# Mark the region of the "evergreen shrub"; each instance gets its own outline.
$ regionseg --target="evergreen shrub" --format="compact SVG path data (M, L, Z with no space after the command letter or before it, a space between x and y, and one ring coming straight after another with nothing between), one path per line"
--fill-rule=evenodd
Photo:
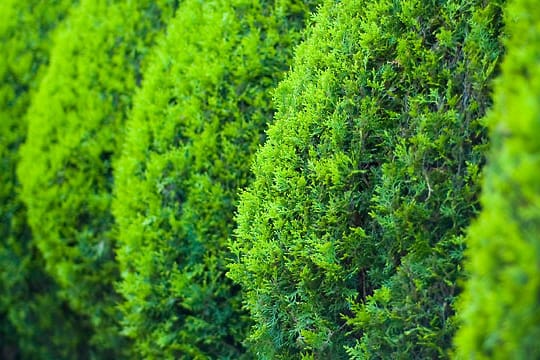
M153 43L155 37L175 10L176 1L125 1L83 0L54 38L50 64L33 99L28 115L29 128L27 141L21 148L21 161L18 170L22 185L22 196L28 208L28 220L36 243L45 260L47 270L60 285L60 295L74 311L86 317L94 330L91 340L97 350L89 356L100 358L119 358L127 349L116 325L120 313L113 307L118 297L112 288L119 275L113 252L113 220L110 210L113 183L112 166L122 135L123 124L132 103L132 95L142 76L143 60Z
M72 7L73 1L31 1L4 0L0 5L0 213L0 358L35 359L74 358L84 358L86 330L83 321L67 309L64 302L56 295L57 287L53 280L45 273L43 260L36 248L26 221L26 211L18 195L20 185L16 177L16 167L19 157L18 150L26 135L26 124L25 115L34 92L48 63L50 49L52 45L51 35Z
M502 65L502 74L495 85L494 108L487 117L491 139L491 146L487 165L484 170L481 202L483 210L468 231L466 269L470 276L466 284L464 293L460 300L459 312L462 326L456 337L457 359L540 359L540 274L540 184L538 177L540 166L540 142L537 137L540 132L540 15L537 2L533 0L514 0L509 2L505 16L506 30L510 37L506 40L507 54Z
M148 358L215 359L248 357L242 344L248 323L237 288L225 277L226 262L230 256L226 245L234 226L233 220L238 190L249 183L251 157L264 138L264 129L274 113L270 91L288 70L294 46L300 40L302 27L317 1L186 0L180 7L158 47L147 72L142 89L136 98L133 114L129 120L125 146L116 170L114 212L119 228L119 257L122 275L120 290L125 299L122 305L125 332L134 340L138 352Z
M339 359L348 357L358 359L426 359L447 357L456 326L453 315L463 249L463 231L478 208L478 179L484 156L486 136L482 118L490 104L490 80L496 72L501 50L499 39L502 1L443 0L354 0L343 2L325 1L305 42L297 48L292 71L274 94L279 111L253 166L255 181L241 197L236 235L230 245L235 258L228 275L244 289L246 304L255 323L250 338L253 347L261 349L260 359Z

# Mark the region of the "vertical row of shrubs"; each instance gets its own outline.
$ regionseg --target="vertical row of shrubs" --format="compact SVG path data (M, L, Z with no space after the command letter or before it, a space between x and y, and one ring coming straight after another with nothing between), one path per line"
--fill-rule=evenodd
M113 182L112 167L122 136L123 125L132 104L132 95L142 76L144 58L149 51L157 34L161 31L177 5L173 0L151 1L126 1L82 0L66 20L61 31L57 32L49 66L32 101L27 117L29 125L27 141L21 149L21 160L18 171L23 187L22 196L28 208L28 220L32 230L34 241L44 258L46 270L60 285L59 293L62 300L67 301L71 309L87 319L93 330L91 337L92 348L86 350L86 356L98 358L117 358L127 353L124 338L120 336L117 324L119 313L115 306L119 297L112 288L119 275L113 252L114 243L113 220L110 209Z
M430 359L450 357L455 337L455 358L534 358L540 356L539 243L539 186L535 180L540 150L535 139L540 111L540 21L534 0L512 0L505 16L508 52L496 88L494 109L485 117L491 105L491 85L503 57L503 0L205 0L112 1L96 0L38 2L5 0L0 5L0 101L0 358L80 359L135 358L206 359ZM489 131L492 145L487 169L483 171ZM458 305L461 282L467 285ZM467 245L466 270L461 270ZM307 31L310 13L317 11Z
M494 98L494 108L487 118L491 136L491 148L485 168L481 201L483 209L478 219L469 230L466 268L470 274L459 310L463 325L458 334L456 341L459 359L535 359L540 358L540 256L540 184L538 177L540 166L540 73L540 14L536 0L514 0L509 7L505 19L509 38L506 43L507 54L502 67L502 76L497 80Z
M58 286L45 272L43 259L36 247L26 220L26 211L19 197L20 185L16 177L16 165L19 159L18 149L25 139L27 126L25 118L26 111L48 63L50 50L52 46L52 35L73 5L73 1L57 0L44 2L31 0L27 1L5 0L0 3L0 116L0 358L5 359L25 358L38 359L75 358L82 354L78 350L84 346L87 330L84 320L76 316L66 308L65 302L57 296Z
M327 1L319 12L306 42L297 48L294 67L275 94L279 112L254 163L255 182L242 196L237 218L238 226L231 248L236 258L229 275L245 290L245 301L255 323L250 339L262 358L274 359L407 358L448 358L456 328L453 315L463 249L463 231L478 208L478 176L487 137L481 120L490 104L490 83L502 51L499 40L502 1L460 0L412 0L396 2L384 0L354 0L343 2Z
M141 90L135 98L135 108L128 122L124 150L116 170L114 212L119 228L118 257L122 273L121 292L125 299L122 305L125 333L133 339L138 353L147 358L206 359L236 359L248 357L242 344L249 322L244 312L238 288L225 277L229 257L226 240L231 236L238 190L249 183L251 157L264 138L264 131L274 112L271 91L289 67L295 45L299 42L304 24L317 1L187 0L178 9L176 18L169 25L166 36L158 45Z

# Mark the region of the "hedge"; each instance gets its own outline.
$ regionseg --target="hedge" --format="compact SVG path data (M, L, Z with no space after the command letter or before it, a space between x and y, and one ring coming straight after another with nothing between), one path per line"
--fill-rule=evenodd
M506 10L506 28L510 38L506 41L507 53L502 68L502 74L496 84L494 109L487 117L491 138L491 146L484 174L481 201L483 209L478 219L468 230L466 270L470 273L459 307L460 318L463 324L456 338L457 358L468 359L540 359L540 297L540 186L538 176L540 165L540 142L537 135L540 131L539 113L540 77L540 15L537 2L533 0L512 0Z
M19 159L18 150L26 135L25 115L32 96L48 63L52 34L72 6L72 1L25 1L5 0L0 3L0 52L2 56L0 64L0 270L0 357L4 359L27 359L84 358L85 338L87 334L84 321L65 308L64 302L56 296L57 286L44 270L44 262L33 242L26 220L26 211L18 195L20 185L16 177L16 165Z
M114 305L118 298L112 284L119 278L113 250L113 220L110 208L113 181L112 166L122 135L123 124L132 103L132 95L142 76L143 60L153 43L155 37L174 10L176 1L109 1L83 0L54 38L50 64L34 97L28 115L28 137L21 149L21 161L18 170L22 185L22 196L28 208L28 219L36 243L45 260L46 269L60 285L60 295L73 311L87 318L93 328L91 341L95 348L87 356L101 358L118 358L127 353L128 348L120 335L116 322L120 316Z
M228 253L227 241L231 234L238 189L246 186L250 180L249 168L252 155L264 138L264 129L275 111L271 99L271 90L288 70L294 46L300 39L301 30L316 1L186 0L181 6L159 45L141 91L136 98L133 116L129 119L125 146L116 170L114 214L118 222L120 245L118 250L122 273L121 292L126 300L122 305L125 332L134 340L139 353L148 358L207 359L248 358L242 343L249 322L242 306L238 290L225 276Z
M455 282L462 277L463 231L478 210L479 172L484 160L486 133L482 118L490 104L490 80L496 72L501 46L499 39L502 1L458 0L411 0L396 2L381 0L327 1L318 13L306 41L298 47L292 71L274 94L279 111L253 166L255 181L241 197L236 235L230 246L235 258L228 275L244 288L246 305L256 323L249 338L262 359L421 358L447 358L455 328L454 302L459 290Z

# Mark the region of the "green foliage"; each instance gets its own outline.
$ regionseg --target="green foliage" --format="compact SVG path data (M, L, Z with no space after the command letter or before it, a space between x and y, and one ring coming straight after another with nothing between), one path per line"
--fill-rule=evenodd
M249 324L243 311L238 291L225 276L228 254L227 241L231 234L238 189L248 185L251 156L264 138L264 129L274 113L270 91L285 74L308 13L317 1L186 0L169 26L167 36L160 42L141 91L136 98L133 114L128 123L128 133L123 155L117 166L115 216L119 224L120 244L118 252L123 280L119 289L125 298L123 306L125 332L134 339L139 352L146 358L214 359L246 357L242 342Z
M23 188L22 195L28 209L28 218L35 241L45 260L47 270L59 284L61 298L68 302L71 309L87 318L94 330L91 340L97 350L89 356L101 358L117 358L126 350L115 324L119 315L113 304L118 299L113 290L113 283L119 275L113 257L112 216L109 209L112 196L112 162L116 154L124 120L131 105L132 94L141 77L142 60L153 42L155 35L174 11L174 1L108 1L84 0L72 13L54 39L55 45L51 52L51 62L33 99L28 115L29 128L27 141L21 149L21 162L18 169Z
M26 222L26 211L18 197L19 187L15 170L18 159L18 150L26 135L25 115L32 95L48 62L51 43L51 34L72 6L72 1L33 1L5 0L0 3L0 117L0 306L0 357L8 359L14 357L25 359L84 358L84 339L87 335L86 323L67 309L64 302L56 296L57 286L45 273L43 260L36 248Z
M307 39L297 50L293 70L274 95L279 109L275 123L268 131L268 140L257 156L253 168L257 180L240 198L237 238L230 246L236 258L229 275L243 286L255 326L250 338L263 359L409 358L417 359L446 357L456 325L452 318L463 248L462 232L477 209L478 173L483 161L485 130L480 120L489 105L489 81L496 68L501 50L498 38L502 0L486 3L480 0L409 0L405 1L365 0L338 2L328 0L318 14Z
M506 10L506 29L509 34L506 57L502 66L502 75L497 81L494 99L494 110L487 116L492 144L484 174L481 201L483 208L478 220L473 223L469 230L466 268L470 274L460 304L460 318L463 324L456 337L457 358L468 359L540 359L540 276L540 184L538 177L540 166L540 142L536 136L540 131L540 67L540 14L536 0L512 0Z

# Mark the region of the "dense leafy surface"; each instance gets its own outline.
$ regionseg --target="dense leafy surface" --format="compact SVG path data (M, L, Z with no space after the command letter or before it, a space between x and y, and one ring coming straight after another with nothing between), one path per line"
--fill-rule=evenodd
M502 67L502 75L498 81L494 98L495 104L494 109L488 117L492 146L484 176L482 198L483 210L478 219L469 230L467 268L470 273L460 310L463 326L456 339L459 359L540 359L540 276L540 184L538 177L540 166L540 142L537 135L540 131L540 15L537 2L532 0L516 0L507 8L506 25L510 37L507 43L508 52Z
M415 0L398 2L357 0L345 2L326 1L306 42L298 48L294 68L275 94L279 109L275 125L270 128L267 141L252 166L257 180L243 196L238 215L239 229L231 247L237 258L229 275L245 288L247 305L256 323L251 339L263 358L346 358L345 345L352 358L446 358L455 326L451 319L463 245L462 232L477 208L478 176L485 141L484 128L479 121L489 104L489 82L499 58L500 2Z
M57 286L45 273L43 259L35 247L26 222L26 212L18 196L19 186L15 171L20 144L25 140L26 122L24 117L32 95L41 78L49 57L52 33L72 5L72 1L31 1L5 0L0 3L0 52L2 59L0 63L0 267L0 358L8 359L14 356L31 359L45 359L75 357L84 358L77 350L86 331L84 321L75 318L56 295Z
M225 358L238 359L245 351L242 345L248 324L237 289L224 277L228 258L227 241L234 225L233 218L238 190L247 185L252 154L263 139L266 125L272 118L271 90L284 75L305 22L316 1L186 0L181 6L159 45L141 91L136 98L133 116L129 121L125 147L117 172L115 214L119 224L119 255L122 271L121 291L125 298L123 306L125 332L135 340L138 351L146 357L184 358L188 359Z
M540 187L536 178L540 165L540 147L535 135L540 132L540 14L535 0L456 0L118 0L44 1L2 0L0 8L0 358L5 359L439 359L451 356L461 359L540 359L540 242ZM492 111L491 80L502 69L496 88ZM502 33L503 7L507 31ZM461 267L466 246L465 272Z
M118 316L114 304L116 297L113 290L113 282L117 277L117 267L113 259L112 216L109 209L112 189L112 162L118 146L118 138L131 103L132 93L141 76L141 62L154 38L174 9L174 1L106 1L84 0L67 19L63 30L57 33L49 67L34 98L28 115L29 129L27 142L21 150L22 156L19 173L23 188L23 197L28 207L28 217L36 243L45 259L47 271L60 283L61 295L75 311L88 317L95 331L91 342L104 352L94 355L102 358L119 356L124 350L115 322Z

